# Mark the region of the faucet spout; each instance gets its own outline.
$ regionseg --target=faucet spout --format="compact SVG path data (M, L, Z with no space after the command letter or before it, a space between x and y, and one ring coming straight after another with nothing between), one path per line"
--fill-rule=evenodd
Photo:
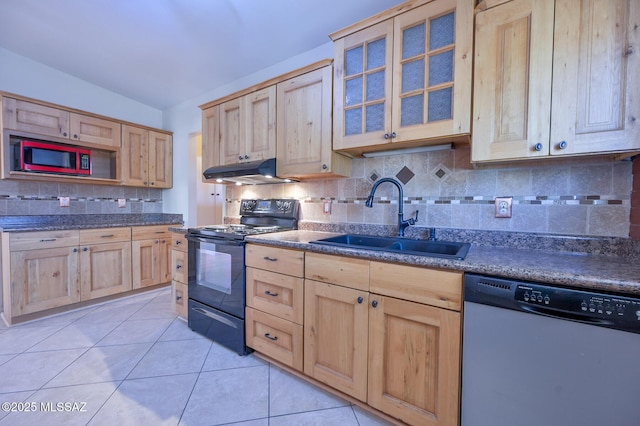
M399 194L398 203L398 236L403 237L405 228L410 225L414 225L417 219L412 218L408 220L404 219L403 205L404 201L402 185L396 180L392 178L385 177L380 179L375 182L367 199L365 203L366 207L371 208L373 207L373 203L374 195L379 185L386 182L390 183L396 186L398 190Z

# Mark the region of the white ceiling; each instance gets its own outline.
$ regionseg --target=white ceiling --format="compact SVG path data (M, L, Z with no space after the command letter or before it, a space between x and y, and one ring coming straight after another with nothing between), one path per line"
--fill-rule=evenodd
M402 0L0 0L0 46L13 52L116 93L163 110L329 42L328 34L398 4Z

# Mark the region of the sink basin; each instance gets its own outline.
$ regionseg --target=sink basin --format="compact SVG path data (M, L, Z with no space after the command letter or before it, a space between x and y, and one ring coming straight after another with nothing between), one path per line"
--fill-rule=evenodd
M466 256L470 247L468 243L416 240L398 237L387 237L351 234L339 235L339 236L326 238L312 241L310 243L330 246L365 249L413 255L425 256L463 260Z

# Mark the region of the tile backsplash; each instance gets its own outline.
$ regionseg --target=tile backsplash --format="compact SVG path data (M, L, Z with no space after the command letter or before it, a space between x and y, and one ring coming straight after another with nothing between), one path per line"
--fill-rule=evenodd
M95 185L9 180L0 180L0 215L49 215L72 214L113 214L136 213L162 213L162 190L158 189L137 188L117 186ZM69 197L69 207L61 207L59 197ZM119 207L118 200L124 200L125 207Z
M392 184L382 184L376 192L373 208L365 208L365 202L374 181L381 177L394 177L404 185L404 218L414 216L418 212L417 226L591 236L629 237L630 224L630 201L633 183L632 162L627 160L620 161L602 157L550 160L535 162L517 162L474 166L469 163L469 147L461 147L454 150L373 158L353 158L351 177L346 178L318 180L287 184L227 187L226 217L231 220L239 215L239 200L243 198L295 198L301 201L301 221L337 223L396 224L398 191ZM495 197L513 197L513 218L495 218ZM331 214L322 213L324 201L331 201Z

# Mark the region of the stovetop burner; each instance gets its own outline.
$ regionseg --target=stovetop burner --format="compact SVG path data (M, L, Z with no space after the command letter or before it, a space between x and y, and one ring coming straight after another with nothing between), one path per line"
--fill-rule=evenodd
M241 200L240 212L242 215L240 220L241 224L227 224L209 225L191 228L187 229L189 234L212 238L241 240L248 235L252 235L291 230L297 229L298 205L298 200L280 199L267 199L265 200Z

